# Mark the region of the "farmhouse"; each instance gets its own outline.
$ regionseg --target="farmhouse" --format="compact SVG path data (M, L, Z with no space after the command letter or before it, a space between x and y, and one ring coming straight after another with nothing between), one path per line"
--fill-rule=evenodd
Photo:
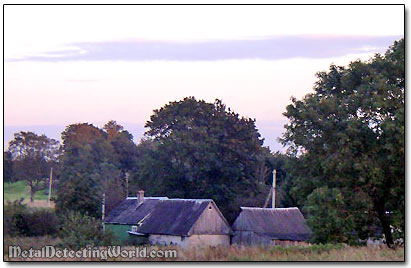
M305 220L299 209L295 207L289 208L263 208L241 207L242 211L233 224L233 230L234 234L232 240L233 243L244 245L275 245L298 244L308 240L311 232L306 224Z
M104 221L105 230L111 230L118 239L122 241L131 241L135 243L145 243L167 245L171 244L183 247L199 245L229 245L232 232L230 226L212 199L169 199L165 197L145 197L141 190L138 198L128 198L110 212Z

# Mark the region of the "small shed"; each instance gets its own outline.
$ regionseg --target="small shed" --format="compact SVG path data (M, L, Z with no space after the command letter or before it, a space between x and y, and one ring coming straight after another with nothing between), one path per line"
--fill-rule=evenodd
M229 245L232 231L230 226L212 199L177 199L155 198L145 198L140 201L138 197L137 199L126 199L117 207L112 210L105 220L105 230L111 230L117 238L123 241L130 240L140 243L145 243L165 245L178 245L182 247L202 245Z
M241 207L242 211L233 224L233 230L234 234L232 240L233 243L244 245L277 245L298 244L303 243L310 238L311 231L307 225L303 215L297 207L287 208L263 208Z

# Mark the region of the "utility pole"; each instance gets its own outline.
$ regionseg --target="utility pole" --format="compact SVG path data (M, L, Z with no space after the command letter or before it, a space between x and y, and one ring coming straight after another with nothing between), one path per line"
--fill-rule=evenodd
M49 182L49 189L48 204L50 205L51 200L52 186L52 176L53 168L51 168Z
M105 227L104 223L105 215L105 193L103 193L102 206L102 219L103 231L104 233Z
M273 172L273 184L272 188L273 186L272 191L272 208L275 208L276 194L276 169L274 169Z
M125 173L126 183L126 198L128 197L129 189L129 185L128 187L129 181L129 173L127 172Z
M270 186L270 189L269 194L268 194L264 204L263 208L267 208L267 207L269 203L270 198L271 198L272 193L272 189Z

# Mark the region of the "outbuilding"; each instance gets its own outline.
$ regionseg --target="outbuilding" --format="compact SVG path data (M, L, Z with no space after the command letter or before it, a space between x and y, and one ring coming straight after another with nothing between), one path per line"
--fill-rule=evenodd
M305 243L310 237L311 231L307 225L303 215L297 207L285 208L267 208L241 207L241 212L233 224L233 235L232 242L236 244L251 246L249 245L279 245L298 244Z
M178 245L182 247L228 245L230 244L230 237L232 230L229 224L212 199L169 199L165 197L145 197L140 193L139 198L128 198L110 212L104 221L105 231L110 230L119 240L124 241L128 240L134 243L143 243L167 245Z

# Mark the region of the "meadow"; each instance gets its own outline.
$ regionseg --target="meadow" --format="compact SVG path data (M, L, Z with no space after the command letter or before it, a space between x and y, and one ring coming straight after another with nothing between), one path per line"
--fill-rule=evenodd
M48 203L48 189L43 189L36 192L33 202L30 202L30 188L27 184L27 180L21 180L16 182L10 183L3 183L4 191L4 202L17 200L24 199L23 203L28 205L30 207L39 207L43 208L50 207L54 207L54 202ZM55 197L54 193L52 196Z

